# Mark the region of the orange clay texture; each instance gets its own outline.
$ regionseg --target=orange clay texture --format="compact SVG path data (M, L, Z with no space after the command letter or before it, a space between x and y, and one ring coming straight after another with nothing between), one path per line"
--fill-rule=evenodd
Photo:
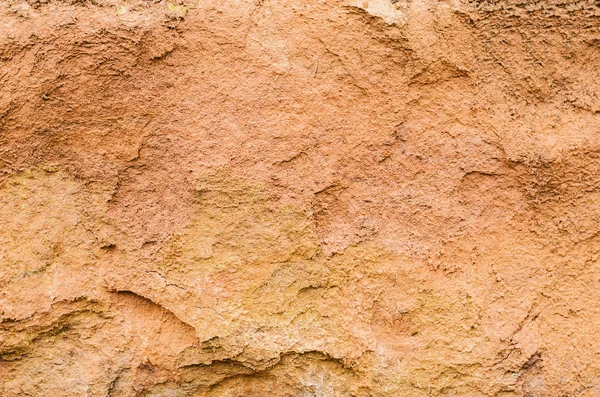
M591 0L231 0L1 0L0 5L0 397L296 396L301 397L600 396L600 4Z

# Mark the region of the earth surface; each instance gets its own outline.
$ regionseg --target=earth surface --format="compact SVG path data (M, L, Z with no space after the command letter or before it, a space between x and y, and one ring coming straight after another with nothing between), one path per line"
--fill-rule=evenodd
M600 396L600 6L597 1L273 0L4 0L0 2L0 396L365 396Z

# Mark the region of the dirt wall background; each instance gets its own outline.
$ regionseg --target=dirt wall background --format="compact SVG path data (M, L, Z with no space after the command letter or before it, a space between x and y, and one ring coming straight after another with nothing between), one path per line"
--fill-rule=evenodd
M217 1L99 0L5 0L0 3L0 396L600 396L600 6L594 1L253 0Z

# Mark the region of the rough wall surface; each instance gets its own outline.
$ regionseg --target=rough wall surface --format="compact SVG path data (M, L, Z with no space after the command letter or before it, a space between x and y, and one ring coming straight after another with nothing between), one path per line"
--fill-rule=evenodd
M185 0L4 0L0 2L0 396L600 396L600 6L596 1L322 0Z

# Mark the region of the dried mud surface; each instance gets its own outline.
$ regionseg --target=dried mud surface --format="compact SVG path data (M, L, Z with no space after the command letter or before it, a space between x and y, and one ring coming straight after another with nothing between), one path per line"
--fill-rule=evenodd
M600 396L600 5L593 1L496 1L346 0L276 1L4 0L0 2L0 396Z

